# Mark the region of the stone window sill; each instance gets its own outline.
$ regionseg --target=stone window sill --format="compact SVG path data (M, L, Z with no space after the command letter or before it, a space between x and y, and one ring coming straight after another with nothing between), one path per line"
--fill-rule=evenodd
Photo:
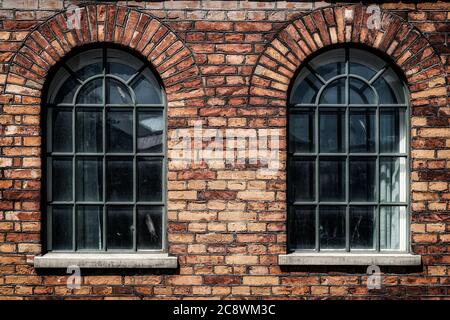
M74 265L83 268L159 268L163 269L172 268L177 268L177 257L168 256L168 254L162 253L155 254L151 253L132 253L128 254L110 253L103 253L99 254L93 253L48 253L42 256L36 256L34 259L34 268L66 268Z
M355 253L351 254L347 253L293 253L289 254L279 255L279 265L327 265L356 265L367 266L371 265L384 266L414 266L421 265L421 256L408 253L388 254L363 254Z

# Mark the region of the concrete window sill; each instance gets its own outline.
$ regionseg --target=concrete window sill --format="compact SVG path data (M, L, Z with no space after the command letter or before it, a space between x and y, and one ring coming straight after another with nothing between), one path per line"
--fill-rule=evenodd
M371 265L384 266L414 266L421 265L421 256L408 253L391 254L360 254L356 253L352 254L346 253L293 253L291 254L279 255L279 265L293 265L291 266L300 265L356 265L367 266Z
M83 268L165 268L177 268L177 257L168 256L168 254L134 253L127 254L111 253L103 253L99 254L93 253L48 253L42 256L36 256L34 259L34 268L66 268L74 265Z

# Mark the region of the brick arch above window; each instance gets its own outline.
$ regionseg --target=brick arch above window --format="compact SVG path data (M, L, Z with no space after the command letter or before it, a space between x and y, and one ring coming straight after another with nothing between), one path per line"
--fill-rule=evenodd
M336 6L315 10L291 22L281 30L277 34L262 52L255 66L250 82L250 104L254 106L273 105L273 106L286 105L287 95L290 83L295 77L295 73L306 58L322 48L337 44L354 43L368 46L384 53L389 56L403 72L406 77L412 106L422 106L428 104L430 99L434 99L445 107L447 93L444 67L439 57L429 42L418 30L398 16L389 12L381 11L379 29L370 29L366 26L375 13L366 6L358 5L350 6Z
M188 104L187 100L200 98L204 96L200 72L190 49L175 34L171 29L149 14L137 10L115 5L103 5L80 6L79 12L80 20L79 28L70 28L68 22L73 12L66 11L57 14L38 26L25 40L23 45L12 58L5 85L5 94L14 95L14 102L41 103L42 91L47 76L54 65L75 48L94 43L115 43L134 50L146 59L157 71L164 85L169 105L182 106Z

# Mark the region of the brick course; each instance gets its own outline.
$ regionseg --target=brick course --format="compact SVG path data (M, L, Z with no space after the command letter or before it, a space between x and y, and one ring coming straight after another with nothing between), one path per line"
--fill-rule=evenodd
M69 298L229 298L320 299L325 297L360 299L411 298L426 297L447 298L450 292L450 179L449 34L450 4L446 2L416 3L389 2L382 4L381 29L377 31L367 29L367 7L356 4L343 5L320 2L257 1L127 1L92 3L75 0L82 8L82 30L70 30L66 23L67 14L62 1L44 0L0 0L0 299L29 299L54 296ZM173 271L141 270L84 271L81 289L67 290L65 273L39 272L33 268L33 257L42 252L42 213L40 203L41 178L41 105L42 89L53 66L74 48L97 42L115 43L129 48L148 60L161 76L167 94L169 135L177 128L192 127L194 120L201 120L204 128L279 128L285 141L286 93L296 71L307 56L329 45L343 43L358 43L389 55L406 77L411 100L411 237L413 253L422 255L423 266L382 268L384 285L381 290L367 290L365 268L351 267L279 267L277 255L286 252L286 216L285 145L281 144L282 167L276 177L261 176L255 165L228 166L201 163L187 172L169 161L168 184L168 231L169 253L178 257L179 269Z

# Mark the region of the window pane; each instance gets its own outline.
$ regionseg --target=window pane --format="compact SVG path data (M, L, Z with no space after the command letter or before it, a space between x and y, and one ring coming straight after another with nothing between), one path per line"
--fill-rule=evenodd
M71 201L73 196L72 192L73 188L72 183L72 158L54 158L52 161L52 201Z
M107 201L133 201L133 161L128 158L115 158L113 159L107 159Z
M138 110L138 133L137 144L138 152L144 152L148 153L155 152L162 152L163 148L162 149L164 126L165 124L163 118L163 111L158 110L150 111Z
M319 210L319 219L320 245L320 249L345 249L346 241L345 232L346 228L345 217L345 206L322 206Z
M406 136L405 113L405 109L397 108L380 108L380 151L387 153L406 152Z
M80 250L102 250L103 217L103 208L100 206L77 206L77 248Z
M98 109L83 109L77 112L76 137L77 152L103 152L102 143L103 138L102 127L102 111Z
M303 153L315 151L314 140L314 132L315 128L314 123L314 110L303 110L299 111L294 111L290 114L289 125L289 131L290 151L291 153L298 152L303 152Z
M349 79L350 97L349 95L350 100L350 104L375 104L375 96L373 90L365 83L359 80L352 78Z
M383 250L405 250L406 224L406 207L391 206L393 207L380 207L380 248Z
M333 153L345 152L345 109L338 108L340 109L335 109L327 110L321 109L319 117L320 117L320 131L319 135L320 143L320 152Z
M112 79L106 79L106 103L109 104L128 104L128 105L133 103L127 87L123 84L116 80Z
M52 119L53 123L52 130L52 152L72 152L72 115L72 111L68 109L51 108L50 111L52 114Z
M102 90L103 86L103 80L102 78L98 78L96 79L91 81L84 85L79 92L77 98L77 103L80 104L99 104L103 103L103 94Z
M52 250L73 250L73 212L71 206L55 206L51 208L52 212Z
M103 195L103 163L101 158L92 157L90 158L87 157L77 158L77 201L102 201Z
M294 201L315 201L315 160L312 158L300 158L298 159L292 160L291 167L290 178L289 178L292 188Z
M162 222L163 208L161 207L139 207L138 210L138 233L137 235L138 249L142 250L149 249L162 249L162 239L163 235L162 230L163 220Z
M406 158L388 157L381 157L380 160L380 201L385 202L406 202Z
M131 109L115 109L114 110L109 109L107 113L107 152L133 152L133 113Z
M92 50L85 51L77 55L70 59L67 63L68 67L73 71L74 71L78 78L82 80L87 80L88 78L102 73L103 67L102 49L94 49Z
M366 153L375 152L375 145L376 141L375 132L375 126L376 114L375 109L359 109L355 110L351 110L349 115L350 119L350 152L364 152Z
M335 76L345 73L345 49L335 49L324 53L317 57L313 59L310 63L311 68L318 72L324 80L328 80Z
M290 248L294 250L299 249L315 249L315 243L316 231L315 233L316 218L315 207L311 206L298 206L291 209L289 216L289 226L290 230L289 235L289 242Z
M107 245L108 249L133 249L133 208L130 206L112 206L108 208L107 214L108 218L107 231Z
M350 63L349 65L351 74L355 74L360 76L369 81L377 72L383 68L386 63L380 58L374 54L367 51L354 48L349 50L349 55Z
M341 78L334 81L330 84L327 87L322 93L321 97L320 98L320 104L344 104L346 103L345 94L345 85L346 81L345 78Z
M376 207L370 206L351 206L350 209L350 245L351 249L366 249L368 250L375 249L375 221Z
M141 61L132 55L120 50L108 48L107 51L108 58L107 61L107 73L114 75L123 79L126 81L133 75L134 75L143 64Z
M315 104L318 92L322 85L322 82L306 68L304 68L299 75L295 81L292 91L290 100L291 104Z
M162 159L158 158L142 158L138 160L138 178L139 200L142 201L162 201L162 175L163 163Z
M373 85L377 91L379 98L379 104L405 104L405 94L404 87L402 82L394 71L390 68L389 68L375 81Z
M148 68L139 76L134 80L132 85L135 95L136 99L136 103L141 104L162 104L161 87L153 74Z
M376 171L376 160L373 158L364 158L351 158L349 167L350 171L350 201L376 201L376 181L375 177Z
M346 174L345 163L345 159L335 158L326 158L320 160L319 170L320 182L320 201L345 201L345 180Z
M56 74L50 86L49 102L56 104L63 103L68 103L72 104L75 93L80 85L80 82L78 81L72 76L63 68L60 68Z

